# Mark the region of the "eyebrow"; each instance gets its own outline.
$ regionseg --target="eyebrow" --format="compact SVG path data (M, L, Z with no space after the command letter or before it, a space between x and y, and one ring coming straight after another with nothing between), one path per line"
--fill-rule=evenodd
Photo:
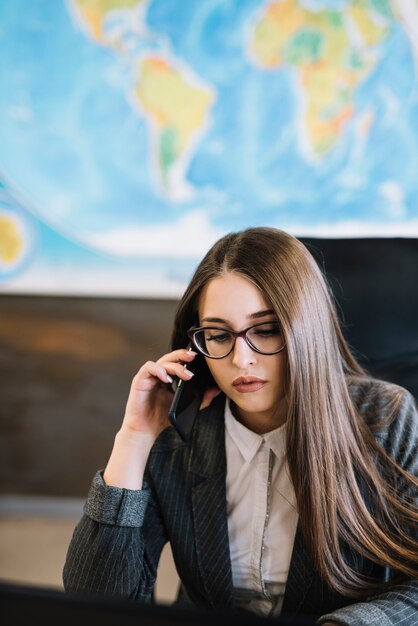
M247 316L249 320L258 319L264 317L268 315L275 315L274 310L270 309L258 311ZM228 320L222 318L216 317L204 317L199 323L208 322L220 323L231 324Z

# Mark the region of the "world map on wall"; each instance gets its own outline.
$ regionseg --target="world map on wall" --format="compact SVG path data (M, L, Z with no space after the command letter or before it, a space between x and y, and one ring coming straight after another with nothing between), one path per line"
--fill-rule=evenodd
M271 225L301 236L418 236L418 0L263 0L190 0L184 3L167 0L17 0L0 4L0 57L3 87L0 96L0 289L8 291L150 294L179 294L200 257L220 235L252 225Z

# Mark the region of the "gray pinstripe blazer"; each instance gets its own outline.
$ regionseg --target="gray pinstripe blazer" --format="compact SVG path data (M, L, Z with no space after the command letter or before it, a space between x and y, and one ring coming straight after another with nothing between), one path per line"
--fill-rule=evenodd
M200 413L194 428L192 443L184 443L171 426L162 432L151 451L143 491L133 491L105 486L99 472L94 479L81 521L76 528L68 552L64 572L65 589L69 591L92 591L151 601L160 554L165 542L170 541L177 570L188 597L196 606L220 609L234 609L227 522L225 481L226 469L223 411L224 397L218 396L209 407ZM374 565L359 555L347 552L346 558L353 561L359 570L382 581L382 593L358 604L332 591L317 574L298 528L295 540L283 606L283 613L302 613L317 616L319 624L327 620L349 625L407 626L418 625L418 580L408 580L383 588L384 581L390 579L394 573ZM402 389L403 401L397 419L375 435L391 456L412 473L418 476L418 420L414 400L408 392ZM358 380L351 385L352 395L363 418L384 417L389 397L400 391L399 387L372 380Z

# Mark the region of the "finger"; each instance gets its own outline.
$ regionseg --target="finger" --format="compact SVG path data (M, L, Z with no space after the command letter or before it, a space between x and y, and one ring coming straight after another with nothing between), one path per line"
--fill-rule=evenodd
M155 386L159 382L172 384L174 375L185 380L189 380L193 377L193 373L189 370L184 368L184 364L180 363L166 362L159 362L147 361L139 371L133 382L135 390L148 390Z
M166 383L171 383L172 379L162 365L156 362L151 361L147 361L141 368L134 378L133 381L133 387L140 390L148 390L154 386L159 381Z
M185 380L192 378L192 373L184 369L185 362L192 362L198 353L183 349L174 351L163 356L157 361L147 361L140 369L134 378L132 382L134 389L139 390L149 390L159 382L166 383L173 383L172 375L177 376Z
M156 362L161 364L171 362L176 363L189 362L193 361L197 354L197 352L193 350L180 349L166 354L159 358Z
M170 362L161 364L170 376L175 376L184 380L189 380L193 378L194 374L191 370L187 368L185 364L179 363L171 363Z

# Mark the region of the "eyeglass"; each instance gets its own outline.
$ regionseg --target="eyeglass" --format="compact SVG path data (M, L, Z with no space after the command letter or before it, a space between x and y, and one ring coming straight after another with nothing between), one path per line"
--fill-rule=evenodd
M198 351L207 357L215 359L221 359L226 357L232 352L237 338L242 337L251 348L258 353L265 355L272 355L281 352L285 347L285 343L281 333L280 325L276 322L259 323L239 332L219 327L208 327L190 328L187 333Z

